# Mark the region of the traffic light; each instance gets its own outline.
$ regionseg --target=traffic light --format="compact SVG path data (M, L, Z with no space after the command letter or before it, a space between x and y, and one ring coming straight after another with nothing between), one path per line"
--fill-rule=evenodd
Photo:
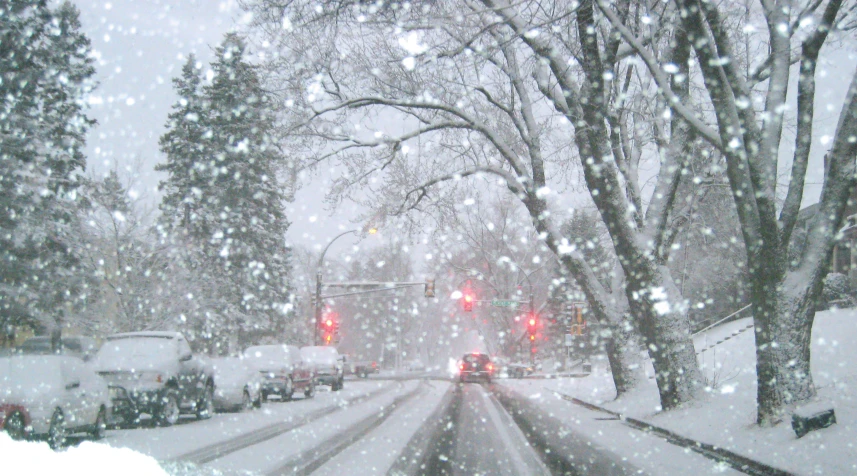
M538 328L538 317L534 314L529 314L527 318L527 331L531 342L535 341Z
M424 297L430 298L435 297L435 283L434 279L426 279L424 295L426 296Z
M469 291L465 293L463 297L464 309L465 312L472 312L474 297Z
M326 345L331 343L334 336L339 326L334 313L330 313L326 316L325 316L321 323L321 327L323 338L323 340Z

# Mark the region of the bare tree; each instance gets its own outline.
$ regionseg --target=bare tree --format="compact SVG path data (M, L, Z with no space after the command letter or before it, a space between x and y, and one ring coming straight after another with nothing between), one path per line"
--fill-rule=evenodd
M453 235L452 243L445 246L446 251L440 258L453 277L453 284L461 288L468 279L479 300L491 299L528 301L532 296L538 312L545 301L550 270L556 258L528 223L521 221L522 206L515 199L507 194L496 197L492 194L491 198L479 197L471 207L471 213L460 217L461 224L443 235ZM487 307L476 308L472 316L490 351L512 357L518 351L520 340L524 335L525 323L519 318L531 308L526 303L510 310Z
M592 2L568 3L440 2L426 8L373 10L373 6L336 2L317 13L307 5L260 0L248 5L279 56L271 66L288 72L279 84L307 116L306 127L291 132L325 140L328 146L312 160L338 157L349 169L334 191L336 196L382 203L391 215L413 216L413 212L457 212L449 199L467 191L462 179L483 178L508 189L525 206L541 238L581 286L596 318L612 331L623 360L634 354L621 337L629 326L641 332L655 366L663 409L692 399L701 380L690 336L684 301L665 264L676 229L671 226L677 186L694 140L685 118L675 113L670 120L653 119L656 105L632 111L628 97L650 95L655 87L644 70L620 63L631 49L621 47L616 31L596 24ZM623 296L607 292L581 254L559 234L552 209L549 181L566 178L574 163L581 166L586 187L608 229L624 275ZM647 39L681 64L690 51L679 30ZM352 125L356 117L387 117L405 131L396 134L355 131ZM634 363L611 358L614 380L620 395L638 381ZM639 183L639 162L653 156L661 170L647 197ZM641 132L647 123L658 123L648 139ZM674 85L679 95L687 83ZM372 186L379 174L387 178Z
M668 74L676 66L666 62L641 41L616 6L599 0L599 8L657 79L662 96L675 104L674 110L726 158L726 169L747 253L750 294L755 323L758 389L757 400L757 422L764 425L778 422L787 409L816 395L810 368L810 340L817 296L821 291L849 194L854 190L857 143L857 73L853 78L841 110L835 135L826 155L824 181L819 207L804 248L790 270L789 245L804 195L804 185L812 147L816 80L821 51L831 34L855 28L854 3L839 0L790 2L767 0L747 2L743 20L736 23L734 14L723 5L699 0L677 0L672 10L656 16L656 27L663 28L668 22L679 21L692 48L717 125L710 127L676 95ZM782 206L778 207L778 176L786 110L795 110L796 124L794 151L790 158L790 173ZM753 63L741 38L753 29L738 29L752 19L760 19L766 28L751 35L751 42L767 48L767 53ZM797 73L796 99L791 103L787 94L790 80Z

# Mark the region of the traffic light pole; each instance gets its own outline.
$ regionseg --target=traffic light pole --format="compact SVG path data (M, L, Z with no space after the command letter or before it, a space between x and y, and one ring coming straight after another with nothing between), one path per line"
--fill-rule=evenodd
M349 230L339 234L329 242L320 255L317 265L315 304L313 341L314 345L318 345L319 335L319 328L321 324L322 316L322 309L323 303L321 294L322 288L322 270L325 254L333 243L338 239L347 234L360 232L362 230Z
M319 267L316 277L316 291L315 298L314 321L313 345L318 345L319 329L322 317L322 301L321 297L322 281L322 275Z

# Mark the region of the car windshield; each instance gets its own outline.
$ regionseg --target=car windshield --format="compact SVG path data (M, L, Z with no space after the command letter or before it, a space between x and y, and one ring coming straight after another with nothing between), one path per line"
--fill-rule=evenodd
M14 410L11 442L0 434L0 472L26 465L28 474L82 474L88 471L62 463L88 451L134 452L154 466L131 461L105 472L159 474L555 474L857 474L857 65L857 0L1 0L0 5L0 355L52 355L48 337L61 338L60 357L78 357L110 391L102 417L84 382L58 391L53 406ZM247 382L223 383L238 367L217 359L239 357L249 366ZM61 450L43 459L17 447L31 440ZM0 423L13 405L0 401Z
M465 354L462 359L465 362L470 363L487 364L490 360L488 356L483 354Z
M50 338L44 337L34 338L29 339L23 343L20 347L21 350L26 353L45 353L50 352L51 348L51 343Z

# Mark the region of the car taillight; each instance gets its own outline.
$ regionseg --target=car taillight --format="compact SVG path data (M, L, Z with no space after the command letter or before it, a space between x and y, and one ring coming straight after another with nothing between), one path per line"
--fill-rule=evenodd
M460 370L464 370L465 366L464 364L460 364L459 366Z
M489 372L492 372L493 370L493 364L489 363L486 367Z

